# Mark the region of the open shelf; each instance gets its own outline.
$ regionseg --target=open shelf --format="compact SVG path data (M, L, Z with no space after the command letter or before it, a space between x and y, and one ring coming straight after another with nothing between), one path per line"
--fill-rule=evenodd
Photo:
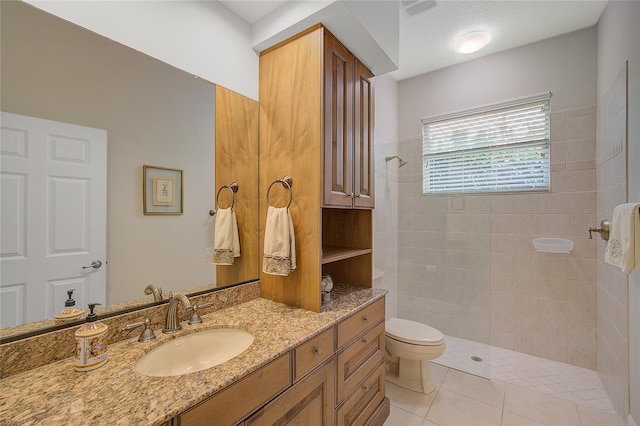
M325 264L339 261L363 255L372 253L372 249L366 249L346 248L342 247L325 246L323 249L322 264Z

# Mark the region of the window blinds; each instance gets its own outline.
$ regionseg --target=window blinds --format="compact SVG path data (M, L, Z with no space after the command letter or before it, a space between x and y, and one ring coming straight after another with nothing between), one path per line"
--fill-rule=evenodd
M500 192L547 190L550 188L549 145L549 96L516 105L512 104L466 115L459 115L449 118L423 121L423 193Z

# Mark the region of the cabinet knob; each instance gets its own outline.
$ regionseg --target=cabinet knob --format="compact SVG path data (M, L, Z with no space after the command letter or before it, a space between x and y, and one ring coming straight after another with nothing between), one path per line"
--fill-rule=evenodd
M347 197L354 198L354 194L352 191L351 193L346 195Z
M371 388L367 385L363 385L363 389L366 394L370 389Z
M315 350L315 351L318 356L322 355L322 349L321 347L317 347Z
M369 317L367 316L365 316L362 318L364 322L369 322Z
M369 339L367 338L363 338L362 341L364 344L368 344L369 343Z

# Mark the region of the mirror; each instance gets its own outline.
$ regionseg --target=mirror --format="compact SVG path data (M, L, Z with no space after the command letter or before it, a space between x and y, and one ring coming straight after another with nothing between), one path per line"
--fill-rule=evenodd
M106 276L105 303L117 310L153 302L153 297L142 292L151 283L162 288L165 296L172 290L200 291L258 279L258 201L257 194L258 106L257 102L202 80L155 59L21 2L3 1L1 5L1 110L5 112L105 130L107 135L106 230L106 256L103 268ZM214 218L208 213L214 209L217 188L235 180L239 186L235 207L241 243L241 257L231 266L215 266L210 255L214 243ZM149 165L182 170L183 213L174 215L143 215L142 165ZM48 301L46 318L50 318L63 308L66 291L57 291L55 303ZM79 308L86 308L87 295L77 289L74 298ZM224 208L230 201L221 193L220 204ZM224 135L224 146L217 134L220 130ZM2 308L13 299L5 298ZM216 161L215 155L222 156L224 161Z

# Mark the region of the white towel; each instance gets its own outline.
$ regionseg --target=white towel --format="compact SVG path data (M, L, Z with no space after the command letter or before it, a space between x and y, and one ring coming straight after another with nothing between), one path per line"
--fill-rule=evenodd
M224 209L218 209L216 213L215 225L214 248L212 263L220 265L233 265L235 257L240 257L240 246L237 222L235 213L231 207Z
M623 273L628 274L635 268L640 269L640 203L629 203L614 207L609 240L605 252L605 262L615 266L620 267Z
M295 238L294 230L289 209L287 207L279 208L269 206L267 212L264 241L263 272L273 275L287 276L296 269Z

